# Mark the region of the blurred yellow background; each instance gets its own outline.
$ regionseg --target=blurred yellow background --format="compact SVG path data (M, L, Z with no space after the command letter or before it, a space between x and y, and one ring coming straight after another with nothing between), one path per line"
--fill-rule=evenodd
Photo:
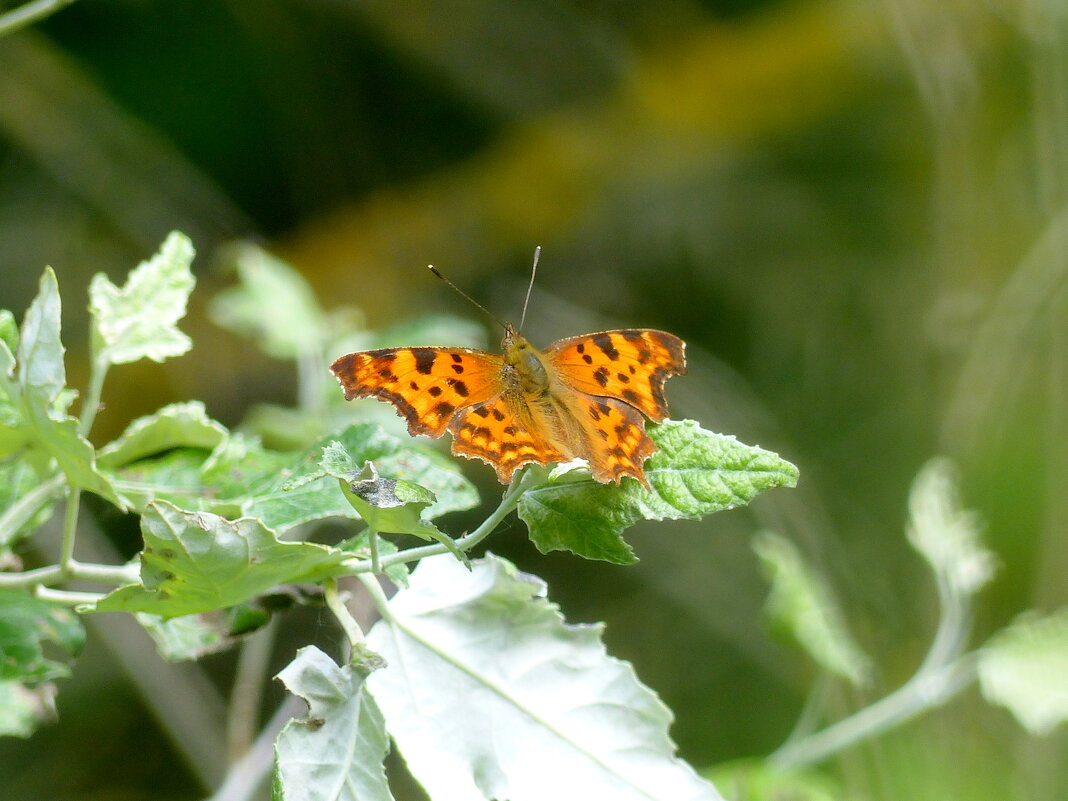
M842 693L833 701L842 716L902 684L922 658L937 620L935 590L903 535L909 483L928 457L947 454L962 468L964 503L980 512L1001 568L977 609L976 644L1025 609L1053 610L1068 599L1068 5L1040 0L882 0L876 3L760 0L478 1L395 0L83 0L31 28L0 39L0 305L22 316L45 264L55 267L62 289L69 382L85 385L85 286L97 270L118 279L176 228L196 243L198 287L184 327L196 346L182 359L113 370L94 435L100 445L133 418L174 400L203 398L211 415L234 426L255 401L293 402L294 374L207 320L207 301L234 280L215 249L239 237L257 240L299 268L328 307L356 304L376 328L439 309L474 318L478 313L425 273L431 262L501 317L517 321L533 248L544 248L525 333L537 344L610 326L659 327L687 340L691 372L668 386L673 414L778 452L801 468L801 484L701 522L649 524L627 534L642 562L631 569L534 552L517 523L489 545L550 582L550 595L573 621L607 620L607 644L674 708L680 753L699 768L772 751L789 733L815 677L804 657L772 640L760 621L766 588L749 545L754 530L767 527L790 537L829 581L854 633L878 665L869 694ZM1035 739L972 691L888 736L858 746L824 767L849 799L1056 801L1068 797L1068 734ZM28 742L0 742L0 800L178 798L200 793L104 647L91 645L73 681L60 688L60 723ZM465 466L490 498L497 488L487 467ZM228 657L211 657L208 676L225 676Z

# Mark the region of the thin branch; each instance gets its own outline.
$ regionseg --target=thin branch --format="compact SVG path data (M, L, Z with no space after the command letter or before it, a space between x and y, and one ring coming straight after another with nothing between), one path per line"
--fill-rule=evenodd
M340 624L353 651L358 651L365 642L362 630L347 608L338 590L336 579L331 578L324 583L324 596L326 604Z
M274 741L284 725L292 718L300 713L303 701L294 696L289 696L280 706L243 757L231 765L223 781L216 791L207 801L251 801L258 796L262 785L266 782L274 762Z
M77 0L35 0L0 16L0 36L7 35L47 17L76 1Z
M93 605L105 596L101 593L82 592L52 589L44 586L37 586L34 590L34 596L39 599L69 606Z
M277 630L277 618L272 618L265 626L246 639L241 645L235 675L232 686L227 717L227 746L228 764L233 765L247 754L252 745L255 736L265 681L269 667Z
M780 769L790 769L817 763L848 747L903 723L929 708L942 704L962 690L975 679L977 655L973 653L960 658L948 665L939 668L916 673L905 685L879 701L840 721L816 733L785 744L768 757L769 763Z
M74 548L76 539L81 490L73 486L68 495L64 517L60 555L59 566L64 575L69 575L71 567L74 562Z
M63 581L65 577L63 572L59 565L55 564L22 572L10 573L0 572L0 588L7 589L14 589L38 586L49 586Z

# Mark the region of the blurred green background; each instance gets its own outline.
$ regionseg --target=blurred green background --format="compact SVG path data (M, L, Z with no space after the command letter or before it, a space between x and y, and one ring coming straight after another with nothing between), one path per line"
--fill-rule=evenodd
M517 320L534 245L545 248L525 332L537 344L614 325L664 327L689 342L690 374L668 385L673 414L779 452L801 468L801 485L699 523L647 524L628 533L642 563L629 569L534 552L518 523L492 538L491 547L545 578L571 621L607 620L607 642L676 711L680 753L699 768L772 751L789 733L815 677L807 659L771 639L760 619L766 590L749 543L762 526L790 536L828 580L860 642L878 663L873 687L833 699L842 716L902 684L922 658L937 620L937 599L922 563L903 538L908 484L928 457L945 453L961 465L965 503L981 512L1001 569L977 610L976 643L1029 607L1050 610L1068 602L1068 9L1057 0L882 0L876 3L737 0L465 0L82 0L34 27L0 39L0 305L22 316L45 263L60 275L70 384L85 385L85 286L97 270L118 279L177 227L198 245L198 288L186 323L196 348L181 360L114 370L93 437L100 443L167 401L203 398L211 415L233 426L256 401L293 402L292 366L272 361L207 320L207 300L234 279L214 252L235 237L256 239L300 268L327 305L354 304L379 328L432 310L477 315L424 271L432 262L502 318ZM204 794L126 678L152 661L151 652L121 658L97 637L57 699L62 721L29 741L0 741L0 799L186 799ZM1034 739L971 690L945 707L823 766L849 800L1068 799L1068 734ZM311 638L332 636L329 622L312 616L289 625L277 661ZM233 657L211 657L188 680L226 687ZM496 486L488 467L466 467L491 499ZM478 519L452 520L456 533Z

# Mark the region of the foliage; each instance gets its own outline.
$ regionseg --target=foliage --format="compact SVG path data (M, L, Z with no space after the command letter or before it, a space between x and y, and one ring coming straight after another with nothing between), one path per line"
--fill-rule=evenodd
M243 662L283 611L298 604L326 604L350 649L339 663L309 642L277 678L309 707L304 719L273 721L260 735L273 745L273 793L277 799L392 799L383 761L393 740L415 778L434 799L721 798L714 786L677 757L668 730L673 715L627 664L607 655L599 626L570 626L548 598L546 584L492 553L473 560L467 556L516 511L536 547L624 565L637 560L623 533L638 522L699 518L750 503L766 490L795 486L798 469L775 454L683 419L649 427L658 450L646 463L650 490L627 478L621 485L595 483L582 462L523 470L473 531L453 537L443 517L479 505L477 489L440 450L385 432L368 406L339 404L325 368L316 375L306 364L348 342L374 343L383 335L339 325L361 319L354 310L324 312L296 271L248 246L239 250L243 283L217 300L214 314L233 329L258 338L272 355L297 362L304 402L274 418L290 420L285 448L270 447L252 430L233 431L212 418L198 400L174 403L130 423L118 437L96 449L88 440L107 370L138 359L162 360L183 354L192 343L178 328L192 287L192 244L176 232L119 287L98 275L89 287L93 350L89 383L79 417L68 414L75 394L66 386L57 277L48 269L20 328L10 313L0 313L0 465L9 479L0 498L0 611L0 732L24 737L53 715L52 693L85 639L79 614L133 614L167 660L193 659L240 644ZM715 773L756 798L829 797L828 783L810 766L954 697L977 679L988 700L1008 706L1026 728L1044 734L1064 720L1064 614L1024 617L974 652L968 649L972 599L993 576L994 558L981 544L977 516L963 507L951 463L935 458L918 473L910 496L907 538L932 571L942 617L929 652L912 678L890 695L816 731L822 711L818 693L792 736L764 762ZM831 676L862 686L873 670L824 580L790 541L765 531L753 543L772 585L767 611L772 623ZM83 492L138 515L144 547L130 564L94 564L73 558ZM60 552L55 564L21 571L12 550L34 534L65 496ZM299 335L266 334L255 326L290 291L297 299L289 311L306 329ZM349 586L362 586L380 618L365 634L345 602ZM250 769L237 762L223 787L269 772L263 758ZM60 586L74 580L104 585L108 592L75 591ZM314 541L328 520L335 527L333 543ZM383 580L400 588L387 600Z
M60 559L41 569L0 573L0 691L9 703L0 730L25 737L42 717L34 707L38 688L69 673L65 664L43 655L41 642L53 642L73 655L82 642L79 614L130 613L151 634L165 660L190 659L237 644L290 603L326 602L352 647L351 662L340 665L309 644L278 677L310 706L307 719L288 723L277 736L275 798L391 798L382 765L391 735L422 784L437 797L583 798L607 792L615 797L720 798L712 786L676 757L667 730L672 715L626 664L606 655L598 627L569 626L545 597L546 585L493 555L471 562L466 555L517 508L537 546L625 564L636 559L622 532L638 520L693 519L750 502L762 491L796 483L797 469L774 454L701 429L694 421L667 421L650 432L661 449L647 465L652 491L627 478L621 486L596 484L582 465L524 471L475 531L454 539L435 522L447 513L473 508L480 498L454 461L418 442L393 436L334 401L316 402L333 391L324 366L317 375L299 366L354 339L373 344L380 335L343 329L339 322L360 319L351 310L325 313L297 272L249 245L238 250L240 285L216 298L212 311L220 323L257 339L271 355L297 362L308 405L286 412L294 421L285 451L267 447L255 433L230 431L194 399L169 405L131 422L116 439L95 449L86 437L96 416L104 378L110 368L142 359L160 361L184 354L193 343L178 327L193 287L191 242L176 232L119 287L100 274L90 284L92 371L79 419L70 416L61 340L59 283L48 269L19 330L11 313L0 314L0 444L11 481L0 496L0 545L8 549L30 536L66 494ZM125 565L84 564L73 557L82 492L87 491L139 516L143 547L135 561ZM365 639L344 603L338 580L348 577L363 579L382 617ZM367 526L332 545L310 541L318 522L329 519ZM415 561L411 583L387 602L373 576L384 574L403 586ZM58 588L71 579L115 587L108 593L90 593ZM284 308L291 324L263 331L258 324ZM544 772L546 759L566 764L567 770ZM437 317L426 331L459 326ZM505 748L498 727L504 719L512 741ZM409 534L429 544L404 547Z

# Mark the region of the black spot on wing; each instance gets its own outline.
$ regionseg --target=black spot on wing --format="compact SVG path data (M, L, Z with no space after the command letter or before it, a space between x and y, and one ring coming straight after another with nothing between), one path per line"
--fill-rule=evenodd
M603 332L595 334L591 337L592 342L612 361L619 359L619 354L613 345L611 336Z
M435 352L428 348L412 348L410 352L415 359L417 372L426 375L431 374L436 357Z

